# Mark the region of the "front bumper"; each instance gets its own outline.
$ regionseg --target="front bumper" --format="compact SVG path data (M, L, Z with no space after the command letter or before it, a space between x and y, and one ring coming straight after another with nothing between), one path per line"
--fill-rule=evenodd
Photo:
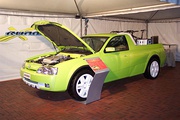
M34 82L24 77L21 79L28 85L34 88L40 89L45 88L49 88L51 86L49 84L43 83Z
M65 91L66 89L67 88L63 86L64 87L61 87L62 85L60 79L57 75L48 75L36 73L36 71L34 71L26 69L21 68L21 72L20 73L23 81L28 85L34 88L41 89L39 90L51 91L55 91L53 92L60 91Z

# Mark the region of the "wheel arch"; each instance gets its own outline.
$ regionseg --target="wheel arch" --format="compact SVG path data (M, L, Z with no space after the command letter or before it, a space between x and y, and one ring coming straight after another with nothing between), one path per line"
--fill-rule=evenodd
M69 88L71 83L76 74L81 71L87 69L93 71L88 65L83 65L85 66L82 66L75 70L71 77L70 78L67 88L68 90Z
M152 59L157 59L159 64L160 64L161 60L160 62L160 57L156 54L151 55L147 60L146 65L146 66L144 70L145 73L147 67L149 63Z
M152 56L151 57L149 60L154 59L154 58L158 60L158 61L160 65L160 57L156 54Z

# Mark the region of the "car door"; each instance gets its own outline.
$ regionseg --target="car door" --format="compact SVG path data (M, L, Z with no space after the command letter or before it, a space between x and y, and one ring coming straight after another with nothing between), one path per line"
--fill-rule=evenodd
M106 64L110 70L110 71L106 79L106 83L107 82L115 80L129 76L129 70L131 65L130 64L130 58L129 47L126 39L124 35L120 35L120 36L113 37L108 43L105 48L103 57L101 58ZM107 48L112 48L115 50L110 51L106 51Z

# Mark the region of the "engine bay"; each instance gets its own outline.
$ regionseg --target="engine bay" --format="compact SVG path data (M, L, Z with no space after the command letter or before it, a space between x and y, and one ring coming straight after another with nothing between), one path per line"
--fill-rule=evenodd
M55 55L43 56L39 58L35 61L33 62L38 63L45 65L54 65L59 63L65 61L72 59L74 59L69 55L57 54L53 54Z
M77 58L91 54L92 54L89 50L80 48L78 47L67 47L62 49L61 50L61 51L54 53L52 53L48 55L42 55L38 57L33 58L25 61L27 62L38 63L38 64L47 65L55 65L62 62L67 61L72 59Z

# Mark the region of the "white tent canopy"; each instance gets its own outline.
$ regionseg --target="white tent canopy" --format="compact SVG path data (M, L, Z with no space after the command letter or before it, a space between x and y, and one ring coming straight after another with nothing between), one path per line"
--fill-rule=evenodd
M84 19L76 19L77 17L89 19L87 31L88 34L95 33L105 33L113 31L130 30L128 29L137 30L148 29L148 37L156 35L159 36L159 42L169 44L176 44L180 46L180 8L178 5L157 0L95 0L30 0L0 0L0 28L1 26L0 36L4 35L5 33L9 31L9 27L13 27L18 31L28 28L36 21L41 20L47 20L61 23L69 28L74 32L79 35L81 35L81 29L84 36L85 23ZM17 78L19 78L19 71L22 64L25 59L31 56L53 50L53 48L49 42L45 38L32 36L26 36L28 40L24 41L18 37L15 38L6 42L0 42L0 81ZM180 47L177 48L176 60L180 62ZM136 35L140 36L140 32Z
M88 17L93 17L102 16L100 17L109 16L114 16L122 18L134 18L134 15L131 14L146 12L146 15L142 15L145 16L145 17L140 19L148 19L150 18L146 18L146 16L150 17L153 16L149 13L147 13L148 12L177 8L179 8L179 6L175 4L172 3L162 2L166 0L110 0L112 1L106 0L15 0L17 1L11 0L0 0L0 9L6 10L21 11L33 13L59 14L61 15L63 14L75 16L75 15L80 14L83 16ZM180 9L173 9L176 11L169 11L172 13L171 16L167 16L173 18L178 16L179 18L178 10ZM136 15L135 19L139 19L139 15L135 14ZM133 16L129 16L129 15L129 14Z

